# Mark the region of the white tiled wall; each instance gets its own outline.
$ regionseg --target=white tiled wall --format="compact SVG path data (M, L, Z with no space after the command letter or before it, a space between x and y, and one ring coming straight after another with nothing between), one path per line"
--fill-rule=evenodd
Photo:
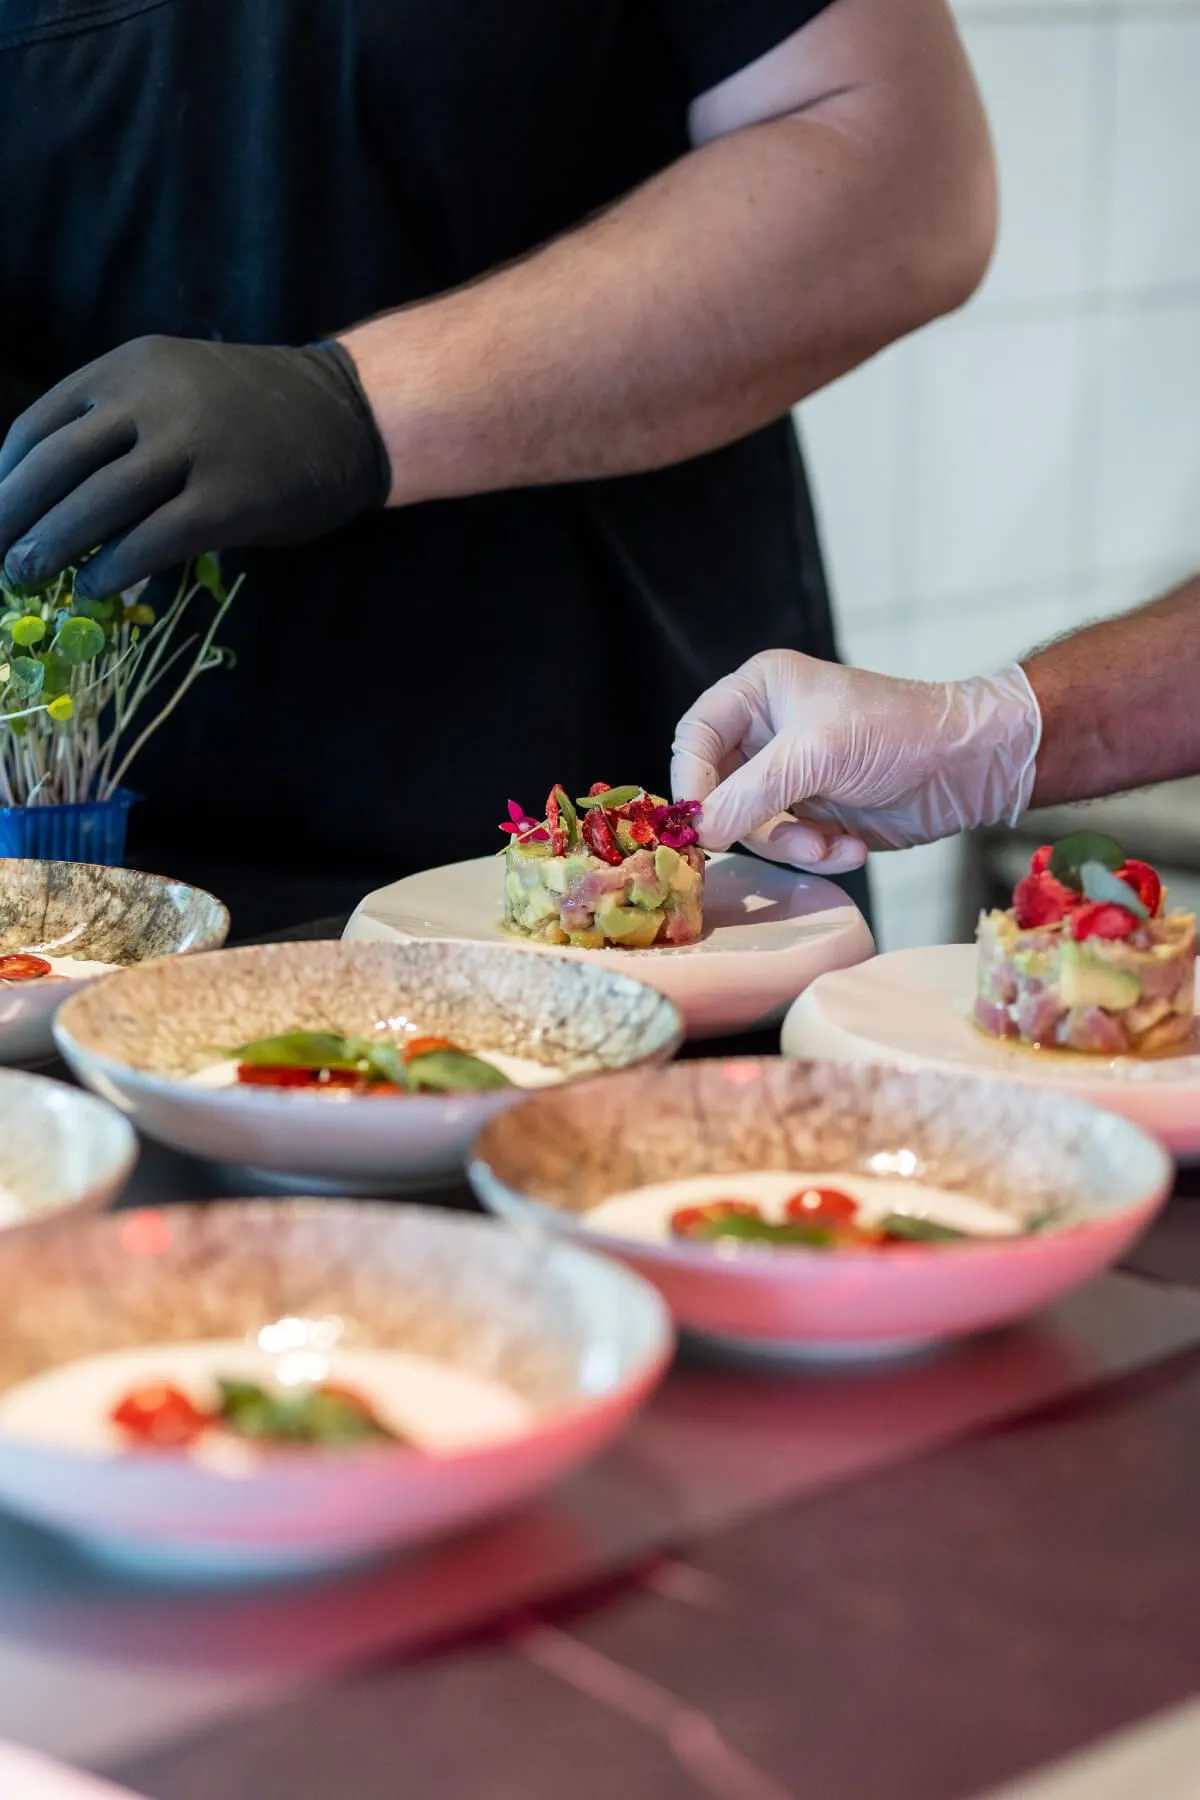
M806 404L801 413L848 657L896 674L951 677L995 666L1072 625L1131 604L1200 568L1200 0L957 0L956 9L991 117L1001 166L1002 228L997 257L983 290L964 312L901 344ZM955 933L956 845L874 859L885 946L942 939Z

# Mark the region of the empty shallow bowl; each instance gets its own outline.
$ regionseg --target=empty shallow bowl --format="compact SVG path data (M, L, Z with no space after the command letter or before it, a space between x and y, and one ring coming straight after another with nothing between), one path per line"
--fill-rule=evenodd
M223 905L207 892L165 878L128 870L80 864L0 859L0 956L27 951L64 968L64 978L0 986L0 1063L30 1062L50 1056L53 1049L51 1022L58 1005L108 966L124 966L156 958L212 949L224 943L230 919ZM84 972L74 979L68 971L78 963Z
M671 1356L672 1332L666 1309L653 1289L607 1259L526 1241L493 1221L418 1208L356 1203L245 1202L95 1217L73 1227L0 1238L0 1283L13 1298L0 1339L0 1503L27 1520L68 1534L111 1561L155 1575L223 1578L277 1576L352 1562L459 1529L546 1486L600 1448L653 1388ZM258 1362L284 1381L300 1354L306 1379L351 1385L411 1441L350 1449L268 1448L226 1439L206 1451L131 1450L108 1421L114 1403L138 1384L166 1380L205 1392L223 1374L259 1379Z
M846 1356L898 1352L988 1329L1033 1313L1118 1259L1168 1196L1173 1171L1164 1150L1139 1127L1081 1102L978 1079L769 1060L697 1063L531 1099L487 1128L475 1147L469 1175L478 1194L497 1213L607 1248L657 1284L681 1325L701 1333L771 1349ZM669 1235L673 1207L718 1196L756 1200L822 1183L847 1188L855 1199L887 1198L885 1209L1010 1234L961 1242L851 1251L687 1243ZM599 1212L620 1197L663 1184L670 1188L612 1210Z
M298 1189L332 1185L339 1191L388 1192L457 1179L472 1138L489 1117L521 1096L517 1087L475 1093L363 1099L237 1086L212 1091L194 1083L228 1048L277 1033L311 1029L367 1037L381 1029L446 1037L472 1053L515 1056L551 1078L571 1080L667 1059L682 1040L681 1019L670 1002L643 984L599 967L526 955L514 948L445 943L346 945L330 941L236 949L127 971L67 1002L55 1026L59 1047L80 1080L127 1112L143 1132L173 1147L223 1163L286 1176Z
M0 1070L0 1231L37 1221L72 1208L98 1208L124 1185L137 1158L136 1136L125 1119L109 1106L62 1083L15 1070Z

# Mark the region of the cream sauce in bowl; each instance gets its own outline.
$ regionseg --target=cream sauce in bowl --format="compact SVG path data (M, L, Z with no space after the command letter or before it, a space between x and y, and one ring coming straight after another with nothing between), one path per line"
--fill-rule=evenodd
M261 1347L274 1331L287 1343L288 1327L303 1324L288 1319L260 1334L260 1344L233 1339L130 1348L69 1362L0 1393L0 1438L56 1449L98 1455L117 1455L141 1448L110 1420L113 1408L134 1389L163 1382L181 1390L200 1408L214 1405L219 1378L251 1381L269 1389L300 1389L328 1381L354 1390L410 1450L432 1454L462 1453L526 1434L534 1421L534 1407L507 1384L438 1359L398 1351L320 1346L320 1334L291 1333L292 1347L270 1350ZM279 1452L215 1430L187 1451L157 1450L156 1455L188 1455L236 1473L237 1465ZM341 1450L288 1446L290 1454L342 1455Z
M700 1244L678 1237L671 1230L671 1217L681 1208L730 1199L756 1204L768 1221L783 1222L787 1201L807 1187L835 1188L860 1203L859 1222L866 1227L890 1214L903 1214L963 1231L973 1238L997 1239L1019 1235L1022 1225L1010 1215L982 1201L908 1178L892 1178L844 1172L767 1170L690 1177L647 1186L610 1197L582 1217L581 1224L593 1234L655 1244L707 1249L722 1257L805 1254L803 1247L767 1245L728 1238ZM807 1253L828 1256L824 1250Z
M500 1071L515 1087L530 1090L560 1084L567 1078L563 1070L529 1059L491 1051L473 1053ZM188 1084L211 1091L224 1091L239 1088L237 1059L222 1059L199 1070L187 1077ZM324 1091L317 1086L295 1089L246 1088L247 1093L282 1092L292 1097L317 1098L329 1102L348 1102L360 1097L345 1089L330 1088ZM431 1096L461 1100L465 1093ZM410 1098L402 1094L396 1098Z

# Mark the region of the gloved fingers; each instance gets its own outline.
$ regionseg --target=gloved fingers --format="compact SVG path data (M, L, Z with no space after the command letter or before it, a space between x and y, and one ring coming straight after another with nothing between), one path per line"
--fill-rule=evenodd
M811 787L803 762L785 737L777 737L724 779L705 799L700 822L700 839L705 848L718 851L742 840L807 798Z
M12 549L5 565L12 579L32 587L50 580L69 567L80 565L92 551L127 533L180 492L185 478L183 469L155 461L135 451L100 469L75 488L66 499L50 509Z
M842 833L835 827L821 827L812 822L799 820L785 814L777 817L749 834L742 841L760 857L806 871L826 875L841 875L862 867L867 859L867 846L859 839Z
M83 598L98 599L125 592L144 579L184 563L212 548L212 527L200 519L188 494L177 495L122 536L107 544L83 566L75 580L75 593Z
M128 418L95 411L71 420L31 447L0 482L0 551L9 579L19 583L37 579L24 571L24 555L16 553L17 547L52 508L64 501L91 475L130 452L136 441L136 430ZM20 421L6 441L5 450L20 427Z
M737 673L718 682L703 693L678 723L673 746L672 783L675 797L680 800L704 800L708 793L743 756L743 744L757 717L753 693Z
M94 409L89 389L83 378L89 371L85 369L68 377L37 398L15 419L0 448L0 482L5 481L16 467L49 437L87 416Z

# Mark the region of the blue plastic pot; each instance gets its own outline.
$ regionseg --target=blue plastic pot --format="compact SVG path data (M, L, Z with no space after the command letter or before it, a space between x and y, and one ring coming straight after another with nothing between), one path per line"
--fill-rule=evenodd
M118 867L124 863L129 811L139 796L120 788L108 800L74 804L0 808L0 857L30 860L68 861Z

